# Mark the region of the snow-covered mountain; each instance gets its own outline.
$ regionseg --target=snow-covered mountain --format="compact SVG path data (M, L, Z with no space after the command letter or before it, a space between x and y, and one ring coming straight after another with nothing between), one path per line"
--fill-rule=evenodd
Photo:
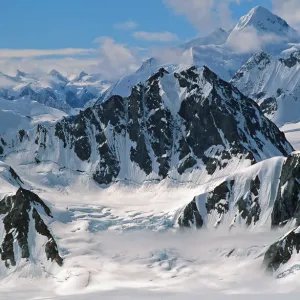
M284 134L275 126L284 124L288 131L294 132L291 122L298 121L299 103L299 38L298 33L283 20L262 7L255 7L229 32L219 29L206 37L195 39L174 49L174 61L163 62L160 57L148 59L138 71L121 79L112 86L98 75L89 75L84 72L69 78L54 70L48 74L34 75L18 71L15 77L1 74L0 127L0 255L3 262L0 266L0 289L27 286L29 277L51 297L53 292L58 294L85 293L130 286L155 291L168 288L194 291L199 298L199 289L209 291L216 289L238 293L253 290L252 281L255 280L255 291L281 292L284 284L274 286L274 280L266 279L265 270L278 280L299 271L300 179L300 154L294 150ZM247 39L255 46L245 51Z
M1 84L0 89L0 97L7 100L27 99L36 101L40 103L63 111L69 113L74 108L81 108L90 101L99 97L111 84L110 82L102 79L100 75L89 75L83 71L77 76L72 76L68 78L64 76L56 70L53 70L47 74L29 74L18 70L15 76L10 76L0 72L0 80Z
M269 229L285 225L289 223L295 226L300 224L299 198L300 190L299 182L300 170L300 152L294 152L286 158L282 157L277 157L269 159L224 178L220 180L216 180L206 187L205 192L194 198L184 209L179 219L179 224L184 227L190 227L195 226L199 228L203 226L216 228L226 226L231 229L235 227L244 226L252 228L256 226L267 226Z
M165 68L169 72L178 72L189 67L194 66L202 67L204 65L208 67L224 80L229 81L241 67L245 63L256 53L260 51L266 51L274 56L283 57L296 49L300 48L300 34L292 28L282 19L261 6L253 8L247 15L242 17L237 24L231 31L227 32L222 29L218 29L206 37L199 38L178 46L174 51L174 59L170 61L156 57L149 59L134 73L126 76L110 87L98 101L99 102L104 101L113 95L129 96L132 87L140 82L144 82L161 68Z
M229 34L230 33L221 28L218 28L208 35L203 37L200 37L183 44L176 47L177 48L185 50L188 50L193 47L209 45L221 45L225 43L228 37Z
M242 92L246 95L257 101L264 112L269 118L279 126L281 126L287 123L294 123L300 121L299 110L300 112L300 51L292 52L287 58L280 58L274 57L264 52L259 53L253 56L236 74L232 79L232 83Z
M278 16L272 13L267 9L261 6L257 6L250 10L250 12L246 15L241 17L237 24L233 29L230 34L229 39L236 35L236 32L242 32L250 27L256 29L257 33L262 35L267 33L268 34L273 34L277 36L281 36L285 38L299 38L297 31L290 27L287 22Z
M49 229L48 224L53 217L50 208L34 193L24 188L26 185L16 172L7 164L0 162L0 219L2 226L0 226L0 255L4 265L0 265L1 274L9 274L8 268L15 267L21 270L22 266L26 265L26 260L36 264L36 260L40 259L42 264L46 264L47 260L54 261L59 265L62 265L62 260L59 254L57 245L55 240Z
M194 67L178 73L170 74L163 68L144 83L133 87L131 94L127 99L115 95L103 103L83 111L78 115L65 118L52 126L40 126L23 134L11 135L2 135L1 153L4 157L13 152L22 150L21 155L26 163L52 161L65 168L90 174L98 184L107 184L122 180L142 183L147 180L160 180L168 178L184 182L198 182L218 172L231 172L243 166L247 166L274 156L288 155L293 149L278 128L263 115L256 103L244 96L230 84L222 80L206 67L198 69Z

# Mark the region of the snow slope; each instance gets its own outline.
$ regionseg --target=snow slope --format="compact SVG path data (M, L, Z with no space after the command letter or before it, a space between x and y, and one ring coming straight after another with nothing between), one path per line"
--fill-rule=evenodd
M231 81L241 92L255 100L256 100L268 117L279 126L282 126L287 123L297 123L300 119L299 113L300 109L300 52L297 51L290 54L290 56L285 58L279 58L273 57L264 52L259 53L253 56L236 74Z
M47 106L34 101L27 98L15 100L6 100L0 98L0 120L1 118L0 134L5 134L22 130L27 130L41 124L53 123L63 118L67 114L61 111Z
M250 232L242 229L229 232L220 227L218 231L209 229L197 232L193 231L181 231L170 229L172 219L176 219L177 213L187 200L200 193L204 186L184 186L160 184L152 184L141 186L115 185L103 190L96 186L86 186L82 180L70 184L63 191L43 184L37 179L35 183L39 190L40 196L53 203L55 221L50 225L63 251L64 267L43 269L37 273L32 273L37 267L27 268L28 272L13 271L9 277L0 275L1 296L13 296L17 299L35 299L35 297L46 297L50 299L82 299L97 297L112 299L116 297L147 297L151 299L180 296L195 297L211 295L217 299L229 297L245 297L245 294L258 296L277 293L299 293L299 275L297 271L291 277L279 278L267 276L262 267L263 255L269 244L279 239L287 229L270 231L258 226ZM22 175L29 172L28 166L22 165L18 171ZM166 217L163 223L159 217L164 213L169 215L169 223ZM36 172L31 172L31 184L35 181ZM268 164L260 164L263 170ZM33 280L36 285L29 284Z
M180 73L169 74L163 69L149 79L146 84L134 87L129 98L114 97L103 103L87 109L78 115L65 118L52 126L39 126L26 132L24 136L9 134L0 136L4 142L1 146L3 158L12 155L16 161L22 164L29 164L53 162L62 168L88 174L99 184L105 185L121 181L140 183L148 181L160 181L166 178L179 182L188 182L201 183L221 174L227 174L244 167L274 156L290 154L292 148L278 128L265 117L253 101L245 97L231 85L223 81L207 68L191 68Z

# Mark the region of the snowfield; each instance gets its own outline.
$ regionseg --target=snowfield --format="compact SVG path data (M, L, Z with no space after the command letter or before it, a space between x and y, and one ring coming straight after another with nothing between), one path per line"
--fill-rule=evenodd
M11 83L0 90L0 241L0 300L171 299L264 299L300 299L300 254L295 250L300 244L300 166L300 151L300 139L299 107L300 92L300 35L283 20L261 7L255 7L230 31L219 29L209 35L178 46L176 62L163 62L157 57L148 60L135 72L113 83L97 75L81 74L68 78L54 70L40 77L18 71L16 76L0 75ZM261 49L244 49L239 40L250 34L261 43ZM269 262L264 264L265 255L279 240L272 263L278 266L270 271ZM285 132L285 138L264 114ZM217 77L232 81L236 88ZM243 94L254 99L261 107L247 98ZM273 42L267 43L270 37L277 37Z
M214 299L233 298L244 299L245 295L251 299L260 299L267 296L276 298L281 293L288 294L295 298L300 289L298 284L300 275L298 265L299 257L295 257L272 276L266 274L262 261L267 247L287 232L287 227L272 232L266 223L249 229L241 227L230 231L225 226L218 229L210 228L199 231L193 230L183 230L173 226L181 210L194 196L212 188L212 183L197 186L193 185L177 185L173 183L149 184L132 186L121 183L113 185L106 189L100 189L89 177L69 174L69 185L65 187L55 180L55 172L51 176L51 183L40 178L49 176L47 167L36 172L26 166L20 166L16 170L22 179L27 174L26 185L33 188L53 211L54 219L47 222L58 243L60 252L64 260L64 266L60 267L46 260L45 254L39 250L45 241L41 237L32 242L35 249L34 256L28 261L20 260L16 267L8 270L3 266L0 270L0 299L57 299L61 300L76 299L180 299L184 296L194 300L208 295ZM15 185L9 185L10 178L1 176L7 183L6 193L11 186L11 192L15 190ZM254 166L245 170L255 173L260 166ZM272 165L263 162L266 171ZM222 179L217 179L215 184Z

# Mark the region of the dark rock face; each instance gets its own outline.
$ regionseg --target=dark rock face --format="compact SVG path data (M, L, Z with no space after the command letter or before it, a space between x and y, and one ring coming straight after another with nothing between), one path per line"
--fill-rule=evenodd
M263 101L260 105L260 107L264 114L268 115L272 115L277 111L278 107L277 101L276 98L272 97L271 97L264 100Z
M256 103L244 96L230 84L220 79L206 67L200 70L193 67L180 73L169 74L162 68L144 83L134 87L128 97L113 96L104 102L82 111L77 115L66 118L56 124L54 134L62 144L65 149L72 149L79 160L93 165L92 177L100 184L107 184L119 180L121 169L123 168L122 176L126 177L130 165L134 165L144 172L146 177L153 173L159 181L170 176L170 172L175 169L179 175L193 171L203 165L210 176L219 169L226 167L233 158L242 159L247 159L254 163L262 159L265 140L270 141L278 151L278 154L288 155L293 149L275 125L265 118ZM53 130L39 128L35 142L39 147L35 161L40 162L39 151L47 150L48 137L53 134ZM175 94L169 95L170 91L164 89L165 83L170 86L177 85L185 92L185 98L178 100ZM168 95L167 100L161 95ZM175 86L171 92L175 91Z
M287 263L290 259L293 253L299 253L300 249L300 233L298 227L290 232L278 241L270 246L266 252L264 258L263 264L267 272L273 272L277 270L280 266Z
M205 203L206 209L205 214L211 214L216 212L220 220L227 212L234 210L235 216L231 226L234 226L237 220L241 218L245 221L245 226L255 225L260 219L262 211L261 203L265 201L265 195L261 194L262 180L271 180L268 178L261 178L257 175L248 182L245 181L244 185L239 182L237 187L236 179L226 180L207 194ZM269 199L270 203L274 203L272 207L270 227L275 228L279 226L283 226L288 222L293 221L300 227L300 152L295 152L287 157L281 168L280 179L277 189L277 193L274 193L273 198ZM241 196L234 198L233 195L235 193L241 194ZM239 192L242 188L242 194Z
M15 171L14 169L10 167L9 170L9 172L12 178L21 186L21 184L22 184L24 183L19 176Z
M193 201L186 206L183 212L179 218L178 221L179 226L182 227L190 228L194 226L195 227L198 229L202 227L203 225L203 220L198 210L196 203L196 198L194 198Z
M7 267L16 265L16 259L14 251L14 242L16 239L21 251L21 257L27 259L30 257L30 245L28 239L30 220L33 220L35 226L35 230L40 234L48 238L48 240L45 246L45 250L47 258L61 266L63 261L59 254L56 242L43 220L40 213L45 214L49 217L52 217L50 209L45 204L36 194L22 188L20 188L15 195L6 197L0 201L0 215L4 215L3 221L5 232L4 239L0 248L1 259L4 261Z
M300 197L299 199L300 191L300 154L291 154L287 159L283 166L280 179L280 183L278 189L277 197L275 201L272 213L272 226L276 226L283 225L287 222L293 218L295 218L298 226L300 223Z
M260 217L261 209L259 202L260 180L258 176L256 176L256 178L251 181L250 185L250 189L249 193L239 200L237 204L239 213L243 219L245 219L248 226L252 224L254 224L255 225L258 221Z
M233 197L236 181L232 180L225 181L219 185L207 194L205 206L205 215L209 214L216 213L218 217L215 227L218 227L221 223L224 216L231 210L235 210L236 214L230 227L233 227L238 217L241 217L244 221L246 226L255 225L259 220L261 212L261 208L259 202L260 180L258 176L257 176L251 180L250 185L243 196L235 202ZM182 220L187 220L191 222L193 216L202 213L197 210L196 204L194 206L195 198L185 209L178 221L178 225L186 227ZM197 228L201 228L205 220L201 219L202 221ZM193 215L191 214L192 208L198 211L193 211Z
M288 67L291 68L298 64L300 64L300 51L297 51L293 52L290 56L290 57L283 59L285 58L283 58L278 59Z
M210 213L214 210L216 210L219 214L223 214L229 211L229 204L228 200L229 200L233 183L232 181L229 185L227 181L225 181L225 182L218 186L211 192L208 195L206 205L206 209L208 213Z

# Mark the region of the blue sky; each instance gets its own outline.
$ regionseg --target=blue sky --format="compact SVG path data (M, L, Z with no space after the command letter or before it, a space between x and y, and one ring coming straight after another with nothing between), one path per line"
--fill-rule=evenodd
M66 74L82 71L102 73L107 77L117 78L123 74L136 70L144 60L163 50L200 36L205 35L219 27L226 29L232 28L240 17L248 13L254 6L261 5L280 15L294 26L300 25L300 9L299 0L83 0L2 0L1 6L0 31L0 71L12 74L18 69L30 72L39 70L48 71L54 68Z
M97 36L108 36L120 43L129 45L133 47L147 47L156 41L149 42L135 39L132 35L134 31L159 32L167 31L176 34L179 40L173 42L184 41L203 33L192 25L186 16L177 14L161 0L53 0L49 1L33 0L28 1L20 0L11 0L2 2L2 12L0 20L0 34L1 48L24 49L32 49L79 48L89 48L95 46L93 42ZM230 5L234 19L238 19L242 15L248 12L252 7L260 4L271 9L271 1L265 0L256 0L252 1L243 1L241 5ZM118 29L116 25L128 21L135 22L138 26L129 30Z

